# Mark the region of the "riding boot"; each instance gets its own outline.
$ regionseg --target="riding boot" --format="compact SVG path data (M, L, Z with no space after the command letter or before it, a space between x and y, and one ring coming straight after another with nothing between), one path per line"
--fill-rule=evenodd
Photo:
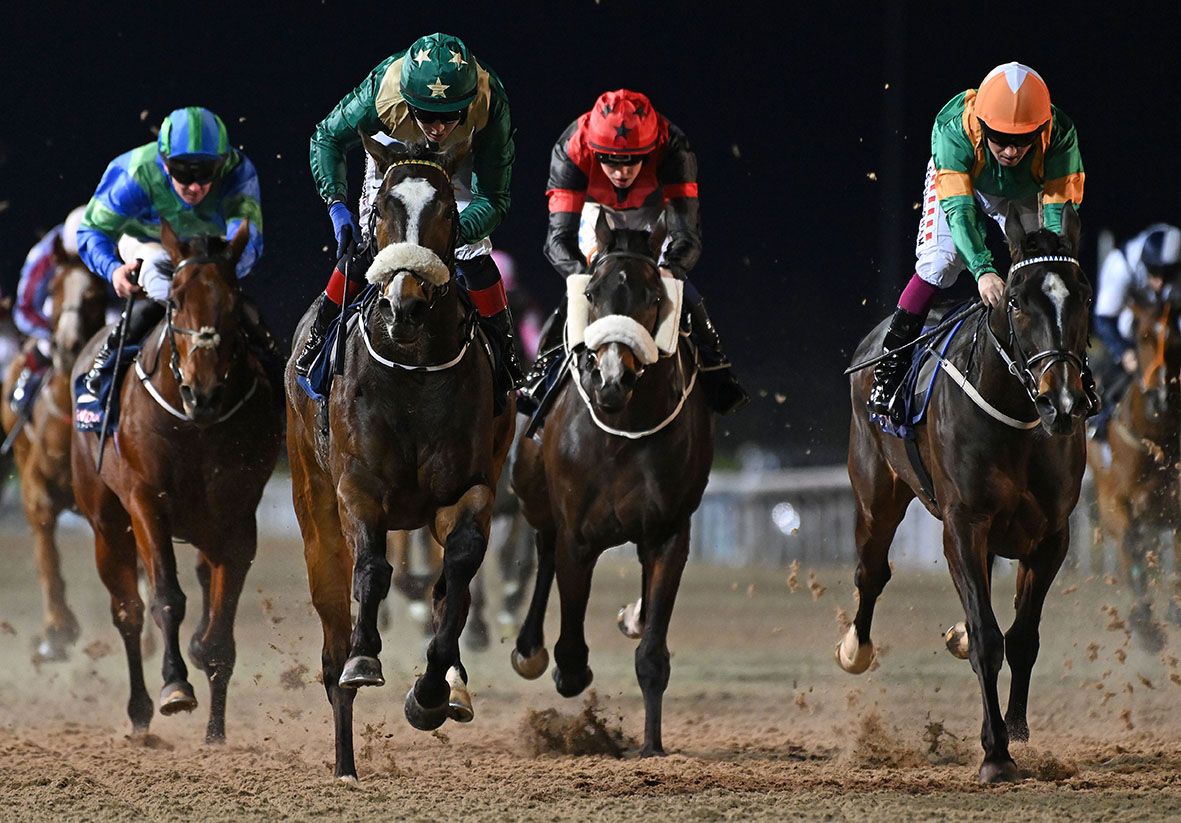
M691 338L697 347L700 364L700 375L710 407L718 414L723 415L738 411L749 403L749 397L733 373L730 362L722 350L718 333L707 312L703 298L693 302L688 302L687 307L691 322Z
M302 349L295 362L295 371L306 378L312 365L324 344L324 338L331 320L340 314L341 306L327 298L327 294L321 293L317 298L315 313Z
M10 399L10 405L20 419L27 419L32 409L32 401L37 395L47 368L53 362L42 353L39 347L35 345L25 354L25 363L14 385Z
M121 342L119 336L120 324L113 326L96 355L91 367L84 378L85 389L95 397L102 388L104 376L114 368L115 354L121 343L124 347L140 344L144 336L163 318L165 311L164 305L143 295L131 308L130 316L127 320L124 338Z
M873 383L866 406L870 413L894 418L899 410L895 407L895 397L911 362L913 347L907 346L919 336L926 316L913 314L899 307L895 312L883 342L883 351L892 352L874 366Z
M263 319L259 310L253 300L243 296L242 307L243 328L249 345L255 352L276 397L282 402L286 357L280 345Z
M494 346L499 349L499 361L494 380L494 412L498 415L506 408L508 395L520 385L523 379L523 373L517 357L514 326L510 310L507 307L495 315L480 318L482 327L496 335Z

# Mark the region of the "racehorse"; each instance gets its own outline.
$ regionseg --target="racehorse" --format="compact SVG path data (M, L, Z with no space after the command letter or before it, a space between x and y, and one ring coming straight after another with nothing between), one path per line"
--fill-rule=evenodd
M69 647L77 640L80 630L77 619L67 603L55 535L59 513L74 506L70 459L72 423L70 373L83 346L104 324L107 298L106 284L88 270L77 256L67 253L58 238L53 247L56 269L49 286L52 297L51 328L51 366L41 382L27 421L12 445L18 473L24 514L34 535L34 545L45 610L43 636L38 640L34 655L41 662L67 660ZM24 361L19 357L10 363L4 378L3 397L10 397ZM17 425L17 412L4 402L1 411L6 432Z
M536 535L538 562L533 596L510 659L516 672L529 680L541 676L548 664L542 628L550 589L556 573L561 607L561 634L554 647L556 691L568 698L581 693L592 681L583 626L595 563L604 549L629 542L635 542L643 569L635 666L645 705L645 731L641 756L662 755L661 704L671 671L666 639L673 606L688 553L691 516L701 502L713 458L713 420L696 377L694 350L681 337L674 355L660 358L653 336L666 292L656 263L664 232L612 231L602 214L595 228L599 248L585 292L590 305L584 343L542 430L541 441L523 439L513 467L513 485Z
M166 221L161 222L161 241L175 267L164 319L148 337L139 357L119 389L118 431L107 442L101 473L96 471L98 440L91 432L73 432L73 469L77 504L94 529L97 569L111 596L111 612L126 649L130 679L129 716L136 732L147 732L154 710L144 682L140 640L144 606L137 587L136 552L149 578L152 614L163 635L161 715L194 710L197 703L180 650L179 633L187 602L177 580L173 539L188 541L198 550L197 574L203 593L200 620L187 649L191 662L208 675L211 702L206 741L224 741L227 690L236 658L233 624L245 577L257 550L256 509L279 452L282 421L275 392L247 345L241 322L241 302L235 268L249 237L245 222L229 241L211 236L179 241ZM107 330L89 342L75 368L75 380L85 371Z
M1109 423L1109 454L1094 439L1088 442L1088 460L1094 480L1100 531L1114 540L1119 549L1122 572L1132 588L1135 603L1129 615L1129 622L1140 643L1149 651L1159 652L1166 641L1162 629L1152 616L1148 549L1155 548L1159 557L1161 530L1171 530L1175 556L1181 549L1181 507L1178 468L1181 456L1181 328L1178 324L1181 303L1139 297L1132 303L1138 368ZM1175 617L1179 608L1175 600L1169 609Z
M874 654L870 633L874 604L891 575L888 554L895 531L913 497L919 496L929 511L944 523L944 555L968 620L948 631L948 648L971 661L984 699L982 783L1016 779L1018 772L1008 750L1009 740L1028 740L1026 710L1031 673L1039 649L1038 628L1045 596L1068 550L1070 516L1079 496L1085 465L1085 432L1081 422L1089 406L1080 377L1087 340L1090 286L1077 261L1079 220L1069 204L1062 215L1065 238L1043 229L1026 236L1016 216L1005 221L1013 260L1000 308L980 314L975 328L959 333L947 351L943 368L949 378L936 381L925 422L917 427L917 450L932 481L933 500L922 492L924 482L909 459L903 439L887 435L864 413L872 375L865 369L851 377L852 418L848 464L856 508L856 539L859 561L855 575L858 603L854 622L837 647L837 662L850 673L861 673L871 665ZM1003 636L991 606L991 572L996 556L1018 560L1014 623ZM1012 676L1007 714L1001 719L996 680L1006 655ZM880 352L886 324L882 323L858 346L855 363Z
M328 433L318 424L319 406L296 385L293 361L287 370L288 440L295 508L304 540L311 595L323 627L323 681L334 712L337 778L356 780L352 735L352 705L358 686L383 686L377 609L389 590L392 568L386 557L387 531L428 527L444 548L443 567L433 589L434 635L427 648L427 668L405 697L405 716L415 729L433 730L450 718L464 723L474 718L458 644L469 606L468 587L485 554L496 485L514 429L514 403L494 417L492 371L470 308L461 297L452 259L460 224L450 178L457 153L432 154L423 144L384 146L366 137L363 141L383 177L376 203L375 232L379 250L366 276L374 286L358 315L358 329L347 338L343 373L333 379L328 402ZM350 591L359 603L356 625L350 630ZM306 335L310 312L301 323L296 336Z

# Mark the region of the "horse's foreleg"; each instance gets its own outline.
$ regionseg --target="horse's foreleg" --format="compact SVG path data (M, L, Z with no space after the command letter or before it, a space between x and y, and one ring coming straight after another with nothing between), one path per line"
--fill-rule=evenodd
M643 632L635 653L635 666L645 705L645 731L641 757L665 754L662 743L662 698L670 677L670 659L667 643L667 634L673 608L689 549L689 524L685 525L681 530L661 546L641 547L641 557L645 570L646 585L642 595L644 606Z
M189 649L189 659L201 671L206 671L205 661L206 653L205 639L208 629L210 617L210 592L212 576L212 568L209 560L204 552L198 552L198 559L196 567L196 576L201 587L202 595L202 606L200 620L190 640Z
M470 721L474 715L466 688L467 674L462 665L459 642L470 605L469 587L485 556L494 498L491 488L481 485L470 488L455 505L438 510L432 530L444 547L442 576L435 588L435 633L427 648L427 669L406 695L405 708L406 719L416 728L427 731L436 728L449 718L464 722Z
M340 677L340 684L346 687L381 686L385 683L378 657L383 646L377 624L380 605L388 594L392 576L392 568L386 557L386 532L380 493L370 478L353 475L342 476L337 489L338 509L345 539L353 552L353 595L358 604L357 618L351 635L349 658Z
M553 676L557 690L563 697L572 697L581 693L592 682L593 673L588 664L589 652L584 633L585 614L589 598L592 578L597 555L580 556L567 530L563 529L558 536L555 554L555 566L561 610L561 626L559 638L554 647L555 666Z
M1069 527L1046 538L1036 549L1032 556L1021 561L1017 572L1014 621L1005 636L1005 649L1011 673L1010 693L1005 719L1010 740L1027 741L1029 736L1027 717L1028 695L1032 670L1040 648L1039 629L1042 609L1046 595L1067 553L1069 542Z
M515 646L511 654L512 668L525 679L536 679L544 673L549 664L549 656L544 644L544 621L555 572L555 550L556 536L552 530L538 530L535 535L537 561L535 585L528 611L520 629Z
M985 757L979 773L979 781L987 783L1014 780L1017 776L1017 769L1008 752L1008 734L1001 714L997 689L997 679L1004 660L1004 639L991 606L988 580L987 533L990 524L987 520L972 522L963 514L946 512L944 526L944 549L950 572L965 612L969 646L969 659L978 679L982 693L984 714L981 736Z
M141 648L141 634L144 622L144 603L139 594L136 549L134 539L127 529L126 513L119 512L119 517L112 511L110 516L96 523L95 538L96 565L100 578L110 593L110 604L113 621L124 643L129 673L130 694L127 709L135 733L147 733L153 713L153 704L145 685Z
M525 596L526 584L535 568L529 542L525 536L524 517L518 508L506 517L508 528L504 541L501 546L499 558L502 581L503 603L498 619L501 623L509 624L513 623Z
M66 601L64 580L61 574L60 556L55 540L56 524L60 509L50 498L45 488L47 478L31 478L27 476L22 479L21 490L26 518L33 531L36 562L43 595L45 615L44 637L39 640L35 655L42 661L59 661L67 659L69 646L75 643L80 633L78 621Z
M152 594L151 612L163 638L162 673L164 683L159 700L161 713L167 715L195 709L197 702L193 689L187 678L188 671L181 652L179 630L186 611L186 598L180 587L169 527L163 515L150 497L154 497L154 492L139 491L130 508L132 526L141 559L147 572Z
M1152 536L1156 531L1134 522L1124 533L1121 548L1124 570L1135 600L1128 615L1132 630L1141 646L1151 653L1157 653L1163 648L1166 641L1165 633L1154 617L1152 607L1152 597L1149 585L1149 565L1147 555L1149 544L1157 545Z

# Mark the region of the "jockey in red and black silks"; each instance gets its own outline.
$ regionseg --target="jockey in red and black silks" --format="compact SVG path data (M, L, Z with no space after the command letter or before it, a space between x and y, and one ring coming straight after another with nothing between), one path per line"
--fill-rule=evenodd
M645 94L623 89L602 94L591 109L567 127L552 150L547 191L549 218L545 252L553 267L564 276L587 273L589 257L594 254L594 224L601 210L607 210L613 229L651 230L663 215L668 235L658 262L662 275L683 280L685 305L691 321L692 337L699 350L703 380L713 408L720 413L732 413L750 400L735 378L702 299L687 277L700 257L701 245L696 157L682 131L655 110Z

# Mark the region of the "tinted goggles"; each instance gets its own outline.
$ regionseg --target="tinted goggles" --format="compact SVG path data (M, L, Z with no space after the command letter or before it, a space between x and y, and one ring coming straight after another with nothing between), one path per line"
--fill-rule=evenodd
M182 185L200 184L202 185L210 183L218 174L224 164L222 160L215 158L176 158L167 160L166 165L170 175L173 179Z
M596 153L595 156L596 161L603 164L620 167L634 165L640 163L645 159L646 155L630 155L610 154Z
M988 140L1002 147L1010 147L1023 148L1032 145L1040 136L1043 129L1040 128L1032 132L1021 134L1010 134L994 131L985 127L984 134Z
M451 123L458 122L464 114L464 110L441 112L428 111L412 107L409 107L410 114L419 122L424 124L439 123Z

